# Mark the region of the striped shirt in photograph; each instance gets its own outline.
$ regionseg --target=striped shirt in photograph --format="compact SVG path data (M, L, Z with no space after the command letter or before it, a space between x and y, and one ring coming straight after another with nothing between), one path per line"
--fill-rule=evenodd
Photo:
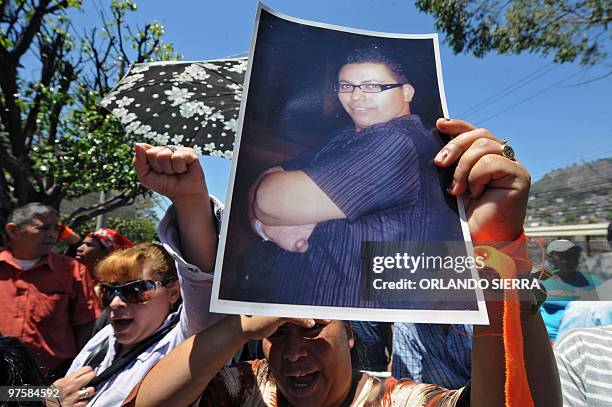
M555 352L562 386L564 406L608 407L612 405L612 324L608 326L577 329L571 330L558 341Z
M417 116L407 115L371 126L359 132L352 126L341 131L320 149L282 164L285 171L302 171L345 215L347 219L336 219L318 223L308 239L308 249L304 254L284 251L271 241L258 243L246 254L243 267L244 275L241 285L223 294L223 299L273 303L352 307L380 307L380 301L363 293L361 250L363 242L402 242L401 252L421 254L423 242L464 241L458 216L446 202L444 192L433 158L441 147L441 142L427 131ZM407 308L406 302L412 302L416 293L401 293L400 297L384 301L387 308ZM374 291L378 294L399 295L388 290ZM431 293L427 291L427 302L431 301Z

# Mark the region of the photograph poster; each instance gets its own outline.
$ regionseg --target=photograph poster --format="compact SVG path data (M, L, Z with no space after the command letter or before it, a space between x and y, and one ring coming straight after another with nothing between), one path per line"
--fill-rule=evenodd
M228 192L215 271L211 311L225 313L325 318L330 319L484 324L488 322L482 292L472 283L477 280L470 239L462 203L445 192L452 179L452 169L437 168L432 160L449 139L435 131L436 119L448 116L443 87L437 34L413 35L380 33L321 24L281 15L260 5L253 35Z

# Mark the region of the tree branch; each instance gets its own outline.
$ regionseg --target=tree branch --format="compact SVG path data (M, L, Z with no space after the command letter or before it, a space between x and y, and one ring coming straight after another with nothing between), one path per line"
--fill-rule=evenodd
M65 221L71 228L76 228L84 223L88 220L100 215L111 211L120 207L129 205L134 202L136 195L134 191L125 191L120 194L115 196L108 200L102 203L95 204L89 207L81 207L72 212Z
M2 58L0 61L0 88L2 89L4 100L4 109L0 112L0 116L5 127L5 131L9 134L12 152L17 157L22 157L24 153L23 142L21 135L21 110L16 100L18 94L17 71L17 66Z
M119 44L119 50L125 62L129 64L130 59L129 58L124 48L123 41L123 35L121 30L122 26L121 22L122 23L120 15L118 12L114 13L115 17L115 22L117 29L117 36Z
M12 14L10 17L10 20L8 28L6 30L5 34L9 39L18 20L19 22L19 17L24 8L26 4L26 2L22 2L19 6ZM3 1L2 7L4 8L5 4L9 2ZM4 9L1 14L4 15Z
M25 149L24 153L27 153L32 143L33 135L37 129L37 118L43 102L43 94L48 86L50 86L57 71L58 67L57 61L63 59L63 49L64 39L63 35L58 34L51 43L41 42L39 47L40 51L40 59L42 66L41 73L40 86L36 89L36 95L30 106L29 110L22 133L22 137L24 141Z
M19 39L10 54L11 59L15 62L18 62L21 57L29 48L35 36L39 31L44 17L47 13L47 7L49 3L49 0L41 0L39 4L34 8L34 12L28 24L20 34ZM67 1L63 1L58 4L67 5Z
M50 125L47 138L49 145L55 144L60 118L61 112L67 101L67 97L65 97L60 100L55 102L52 107L49 116ZM70 87L72 83L76 78L72 65L66 61L62 70L59 86L59 93L62 94L67 95Z

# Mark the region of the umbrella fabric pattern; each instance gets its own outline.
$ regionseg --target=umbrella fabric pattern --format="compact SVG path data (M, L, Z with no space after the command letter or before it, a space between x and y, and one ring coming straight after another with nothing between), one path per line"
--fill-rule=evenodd
M182 62L159 62L135 64L108 95L101 100L100 105L109 111L120 121L126 132L141 141L157 145L165 145L169 144L192 147L200 154L223 157L231 159L233 150L245 74L247 67L247 57L221 60Z

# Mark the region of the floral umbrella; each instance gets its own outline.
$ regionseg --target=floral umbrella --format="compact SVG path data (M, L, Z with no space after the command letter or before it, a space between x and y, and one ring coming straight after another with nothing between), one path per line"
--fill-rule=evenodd
M247 62L247 58L208 61L180 62L159 62L135 64L109 94L99 103L120 120L126 132L149 143L160 145L172 144L192 147L200 154L230 158L232 154Z

